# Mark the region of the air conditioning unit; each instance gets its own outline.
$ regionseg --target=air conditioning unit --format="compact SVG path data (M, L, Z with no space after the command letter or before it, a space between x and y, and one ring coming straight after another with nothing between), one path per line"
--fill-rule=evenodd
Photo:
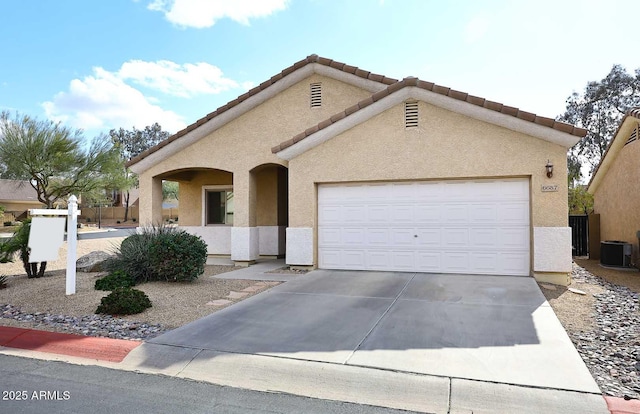
M629 267L631 263L632 248L632 244L622 241L601 241L601 256L600 261L603 266L625 267Z

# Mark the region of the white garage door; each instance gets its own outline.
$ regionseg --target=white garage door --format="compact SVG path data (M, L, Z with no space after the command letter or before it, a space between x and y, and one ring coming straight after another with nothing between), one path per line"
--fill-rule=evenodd
M318 246L319 268L340 269L514 275L529 275L530 262L529 183L527 179L487 180L359 184L347 185L319 185L318 190Z

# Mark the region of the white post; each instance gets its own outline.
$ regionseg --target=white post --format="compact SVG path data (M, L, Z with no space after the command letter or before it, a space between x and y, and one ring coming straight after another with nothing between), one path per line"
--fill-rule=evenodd
M76 267L77 245L77 218L78 214L77 205L77 196L71 195L68 201L67 239L67 246L68 250L67 255L66 278L66 295L76 294Z

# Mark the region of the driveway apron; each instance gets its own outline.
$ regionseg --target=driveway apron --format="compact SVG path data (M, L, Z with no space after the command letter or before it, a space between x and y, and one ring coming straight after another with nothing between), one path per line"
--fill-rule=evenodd
M263 355L456 378L519 385L598 393L599 389L533 278L525 277L316 270L227 308L153 339L151 343L230 353Z

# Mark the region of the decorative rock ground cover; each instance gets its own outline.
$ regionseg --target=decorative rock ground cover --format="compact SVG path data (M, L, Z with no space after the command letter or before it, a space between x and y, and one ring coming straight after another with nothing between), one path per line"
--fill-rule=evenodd
M574 265L573 272L574 281L598 285L603 287L606 291L594 295L595 300L594 312L596 327L592 332L573 332L568 330L569 335L603 393L611 396L633 398L640 398L640 310L638 302L639 295L626 287L613 284L595 276L580 266Z

